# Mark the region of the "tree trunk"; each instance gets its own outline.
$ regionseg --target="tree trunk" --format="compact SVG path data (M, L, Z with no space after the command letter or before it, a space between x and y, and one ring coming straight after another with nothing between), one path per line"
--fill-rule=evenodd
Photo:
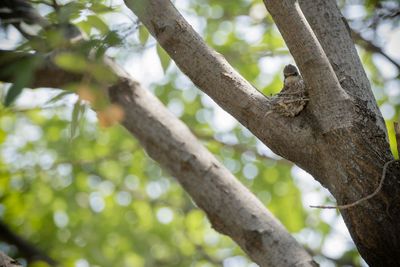
M305 80L310 100L305 110L294 118L287 118L274 114L267 116L271 101L251 86L237 73L232 69L222 56L210 49L173 6L170 2L161 0L135 1L125 0L126 4L133 11L185 74L202 90L215 100L218 104L235 117L276 153L294 162L311 174L334 195L340 205L351 203L369 195L380 185L384 165L393 160L388 141L384 121L380 113L350 36L346 23L333 0L325 1L301 1L306 18L296 0L264 0L265 4L277 25ZM399 203L400 177L399 162L389 164L383 186L375 196L341 212L360 253L371 266L395 266L400 260L400 224Z

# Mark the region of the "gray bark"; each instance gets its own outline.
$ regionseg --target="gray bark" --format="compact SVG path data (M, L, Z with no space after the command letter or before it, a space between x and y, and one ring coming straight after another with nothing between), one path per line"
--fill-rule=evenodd
M387 139L387 135L384 121L378 108L355 48L347 25L334 1L305 1L300 2L309 22L330 61L343 88L352 100L344 105L334 105L334 110L345 115L349 123L339 128L330 130L318 138L319 153L326 163L324 173L311 171L315 178L326 186L335 197L339 203L344 204L353 202L372 193L377 188L381 178L382 169L385 163L393 159ZM371 266L396 266L400 258L400 220L398 208L399 204L398 194L400 189L398 163L391 165L391 171L387 175L384 186L378 195L361 204L341 212L352 237L355 242L360 253ZM274 15L275 10L285 11L280 16L292 16L291 10L297 5L295 1L263 1L277 24L293 56L297 59L300 55L296 55L295 47L300 45L298 38L292 38L295 30ZM307 83L315 77L305 77ZM344 120L338 117L334 119L339 123ZM329 73L324 72L321 74L328 78ZM302 14L301 10L296 7L296 12ZM312 113L320 112L319 108ZM299 20L293 22L298 24Z
M193 81L196 86L211 97L223 108L232 115L242 124L249 129L270 148L287 159L294 161L304 159L303 154L293 153L293 151L302 151L312 157L311 145L313 141L308 139L312 132L312 128L305 123L304 116L300 116L295 119L281 117L274 113L266 115L271 108L271 101L252 86L230 66L223 56L209 48L169 1L155 0L138 0L132 1L126 0L126 4L133 11L171 57L182 71ZM307 147L303 143L310 142Z
M149 155L176 177L179 182L201 209L205 211L214 229L221 233L229 236L257 263L261 266L316 266L308 254L267 210L259 200L252 194L203 146L183 123L177 119L152 95L129 78L110 88L111 100L124 108L126 116L123 124L141 143Z
M112 102L122 107L125 114L122 125L138 139L148 154L175 177L196 203L207 215L214 229L221 233L229 236L246 252L249 257L261 266L317 266L310 255L285 229L282 225L247 188L243 185L204 147L181 121L172 115L160 101L141 86L109 60L107 63L118 78L117 82L109 87L110 98ZM43 67L36 70L31 87L53 87L62 88L65 83L81 81L81 76L74 74L70 74L58 68L48 58L44 60ZM0 56L23 60L34 55L23 54L1 51ZM0 74L0 81L10 81L11 77Z
M1 251L0 252L0 266L3 267L18 267L22 266L18 261L13 259Z
M263 116L269 109L270 101L247 83L238 73L234 71L223 58L207 46L169 1L155 0L125 0L126 4L139 18L179 67L197 86L237 119L275 152L294 162L310 173L335 196L339 204L348 204L369 195L378 187L384 165L393 159L388 142L384 123L344 21L334 1L302 1L307 21L296 0L265 0L264 2L282 34L304 77L310 97L310 101L305 110L294 118L286 118L275 115ZM400 205L398 196L400 191L400 168L397 162L389 165L383 187L376 196L353 207L340 211L361 254L371 266L395 266L400 260Z
M380 112L371 90L369 81L367 77L358 55L351 36L351 30L346 20L341 13L337 5L335 0L318 0L314 1L306 0L300 0L300 7L323 49L329 59L330 63L333 67L342 87L350 96L354 96L367 102L368 108L378 115L380 115ZM376 123L379 123L380 128L385 132L386 128L382 116Z

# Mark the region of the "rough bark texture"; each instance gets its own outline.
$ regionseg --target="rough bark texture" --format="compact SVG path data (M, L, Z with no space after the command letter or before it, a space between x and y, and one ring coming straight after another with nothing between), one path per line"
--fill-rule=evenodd
M380 182L383 164L393 159L387 140L386 130L384 122L370 88L369 83L361 64L347 28L346 23L334 1L302 1L302 7L334 69L342 87L347 93L351 100L342 105L334 104L332 109L346 116L347 123L340 127L334 128L326 132L314 132L318 135L317 150L323 161L324 172L316 171L312 165L308 168L315 178L327 187L340 204L351 203L373 192ZM400 233L399 200L400 182L398 162L389 167L390 171L385 178L385 185L377 196L355 207L342 211L343 218L361 254L371 266L396 266L400 259ZM292 11L301 14L296 1L264 1L282 34L291 52L296 59L301 58L295 49L303 44L299 42L299 36L292 38L299 19L295 19L292 24L279 18L286 16L294 17ZM310 106L311 112L316 113L321 111ZM333 118L340 125L342 118ZM315 77L305 77L308 82ZM325 93L320 92L323 98L327 98Z
M300 0L300 7L312 29L317 37L337 75L343 89L351 96L359 98L367 102L369 108L377 114L381 115L371 90L369 81L359 58L351 36L350 28L346 20L342 15L337 5L335 0L318 0L314 1L306 0ZM386 130L383 118L380 116L379 125L384 132Z
M277 116L263 116L269 108L269 101L267 97L262 98L257 90L248 85L240 75L233 71L223 58L209 48L194 31L169 1L156 0L142 1L125 0L126 4L134 12L186 75L203 91L215 100L218 104L235 117L275 152L294 162L310 173L334 195L340 205L350 203L370 194L378 187L385 163L392 160L393 156L390 151L383 119L380 113L343 18L333 0L325 1L301 1L307 21L297 1L291 0L263 1L282 34L307 84L310 101L305 110L298 116L290 119ZM399 162L389 165L382 191L374 197L341 213L361 254L371 266L395 266L400 260L400 212L399 207L400 175Z
M302 113L295 119L283 117L275 113L267 114L271 107L271 101L252 86L230 66L224 58L207 46L201 38L173 6L170 1L156 0L147 1L143 0L132 1L126 0L126 4L133 11L185 74L204 92L212 98L223 108L237 119L242 124L250 130L269 147L282 156L292 161L297 162L304 159L304 154L310 157L314 156L311 149L312 140L308 138L312 134L312 130ZM310 142L306 147L304 144Z
M253 260L261 266L313 266L317 265L306 251L284 228L252 193L245 187L203 146L183 123L169 112L156 97L151 94L110 61L106 62L119 78L117 82L109 88L110 100L122 107L125 113L123 124L141 143L148 154L175 177L200 208L205 211L212 225L217 231L231 237L249 256ZM32 82L31 87L46 87L50 85L60 88L67 82L78 82L82 77L66 73L52 64L47 57L44 62L43 69L37 69L35 78ZM22 60L33 56L32 53L17 57ZM11 77L5 76L0 74L0 80L10 81ZM54 76L47 76L43 70L48 70ZM13 53L3 51L0 55L9 55ZM70 79L58 79L58 77L69 77ZM39 75L45 75L45 79Z
M205 211L213 227L219 232L229 236L257 263L261 266L314 266L312 259L296 241L285 231L283 227L245 187L220 163L200 143L185 125L174 117L156 98L132 80L127 79L110 88L111 100L122 106L126 114L126 119L123 124L141 143L149 155L174 175L200 208Z
M22 266L18 261L11 258L7 255L1 251L0 252L0 267L18 267Z

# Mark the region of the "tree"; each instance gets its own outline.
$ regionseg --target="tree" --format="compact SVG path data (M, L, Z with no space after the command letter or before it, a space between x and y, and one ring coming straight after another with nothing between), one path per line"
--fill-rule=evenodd
M269 113L271 101L236 72L223 57L210 48L179 13L169 1L152 0L148 1L125 1L127 5L184 73L191 79L194 84L234 117L273 151L304 169L331 192L339 204L353 203L370 195L378 188L378 192L367 200L342 210L342 215L360 253L370 266L394 266L398 262L399 224L397 192L398 188L399 164L393 160L385 124L356 51L347 25L334 1L263 1L282 35L306 82L309 99L306 109L292 119ZM108 59L102 63L107 47L119 44L122 40L95 16L88 16L87 23L77 23L90 34L93 27L102 33L101 37L75 41L70 38L71 19L88 6L80 2L61 6L53 4L55 11L42 26L42 33L37 38L16 25L29 40L26 46L36 54L16 51L2 51L2 80L13 82L5 98L6 104L10 104L24 87L51 87L60 88L72 83L77 84L70 89L90 102L104 126L120 120L123 126L136 137L149 155L175 177L200 208L204 210L214 229L231 237L246 253L249 257L261 266L315 265L310 256L284 229L252 194L236 180L234 176L204 148L184 124L170 114L161 103L114 63ZM75 136L79 119L82 115L82 103L77 101L72 114L71 137ZM109 11L106 6L94 3L89 7L93 11ZM159 50L161 61L168 66L168 58ZM63 225L63 212L55 222ZM108 90L111 104L107 102L104 88ZM98 177L107 173L104 168ZM79 164L86 159L78 157ZM140 33L145 40L146 33ZM98 197L98 209L101 202Z

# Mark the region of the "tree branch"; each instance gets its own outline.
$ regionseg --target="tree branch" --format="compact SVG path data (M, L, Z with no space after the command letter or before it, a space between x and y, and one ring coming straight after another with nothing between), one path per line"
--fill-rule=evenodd
M310 205L311 208L332 209L337 209L342 210L351 208L361 204L362 203L376 196L382 189L386 176L387 169L390 164L396 161L394 158L393 160L386 162L383 167L381 179L377 188L372 193L353 202L348 204L336 205L336 206L316 205Z
M170 114L155 97L132 80L127 79L110 88L110 97L113 102L122 106L126 114L126 118L122 124L137 137L149 155L174 175L200 208L205 211L214 229L221 233L228 235L239 244L242 249L257 263L261 266L292 266L300 263L312 267L312 260L305 252L272 216L256 198L220 163L197 140L186 126Z
M245 125L250 124L249 116L259 115L259 111L264 109L268 104L268 100L231 67L222 55L212 50L205 44L201 38L178 12L170 1L158 0L136 0L132 1L126 0L126 5L138 16L140 20L181 69L193 82L197 86L212 98L225 109Z
M112 102L119 105L123 108L125 115L123 126L136 137L149 155L172 174L189 194L200 208L205 211L213 227L222 234L229 235L249 256L253 260L261 266L316 266L310 256L295 240L252 193L245 187L201 144L184 124L170 113L157 98L144 89L113 63L108 61L114 72L119 78L118 82L109 88L110 98ZM44 67L56 75L48 76L42 70L38 70L37 75L41 74L45 76L49 83L61 88L67 80L59 80L55 77L71 77L71 82L75 82L76 76L71 76L47 61ZM33 83L43 85L44 77L38 77Z
M314 33L317 37L333 68L338 78L343 89L351 95L362 100L367 102L367 106L375 115L377 119L376 123L383 133L387 136L385 124L372 92L369 81L367 77L351 37L351 30L346 20L341 13L336 3L336 0L317 0L313 1L303 0L299 0L301 8Z
M351 35L352 37L356 42L358 44L366 50L375 53L377 53L383 56L384 57L395 66L398 70L400 73L400 64L392 58L386 53L384 52L382 48L375 45L372 41L368 40L361 36L361 34L353 29L351 29Z
M307 170L307 161L316 161L320 159L311 155L315 154L310 136L312 136L312 128L308 122L307 113L307 108L294 118L288 118L275 113L267 114L271 107L270 100L253 87L229 65L223 57L207 46L201 38L169 1L159 0L141 0L135 1L125 0L127 6L133 11L185 74L204 92L225 110L232 115L273 151L277 154L297 164Z
M342 159L328 167L331 171L325 171L331 174L329 189L335 196L339 203L346 203L355 201L374 189L370 185L376 187L379 182L384 164L393 159L390 150L385 123L371 90L369 82L359 58L350 34L350 28L338 8L335 0L320 0L312 1L300 0L301 7L314 32L315 32L341 83L342 88L352 96L356 108L347 115L353 117L353 123L347 134L341 133L343 141L339 141L334 135L329 138L336 145L330 149L330 153L337 149ZM370 225L360 224L356 218L367 217L368 212L362 209L355 208L342 213L355 242L363 257L374 258L378 253L389 253L387 249L376 249L381 248L385 239L382 232L375 232L383 222L384 217L388 224L386 228L396 227L389 224L395 225L399 222L383 212L378 221L377 216L371 217ZM385 184L392 184L392 187L383 187L383 191L363 205L370 204L370 208L382 206L389 199L395 202L398 188L396 180L385 179ZM373 238L375 243L375 249L368 245ZM346 172L336 171L343 166ZM376 235L370 239L366 238L367 235ZM398 234L392 233L386 233L393 236ZM360 185L358 181L363 181ZM344 134L348 137L343 138Z
M18 261L13 259L1 251L0 252L0 266L3 267L20 267L22 266Z
M253 99L255 107L250 112L251 116L243 123L244 114L232 112L241 106L234 103L243 100L235 95L234 99L224 102L223 91L214 80L215 86L207 89L207 81L221 73L221 69L212 69L218 63L210 50L176 10L169 1L154 0L144 1L125 1L185 73L205 92L209 93L212 98L240 121L276 153L294 162L307 171L332 192L339 204L356 201L369 192L375 189L373 185L377 183L384 163L392 159L387 146L386 136L380 123L381 116L366 106L362 99L343 90L332 66L295 0L277 1L264 1L282 34L304 77L309 90L310 101L305 110L296 118L286 120L281 117L260 119L260 115L257 116L257 99ZM362 255L372 262L383 259L385 253L392 256L397 249L396 240L393 240L391 249L382 249L389 236L397 234L387 229L396 229L397 221L391 221L392 216L385 212L386 197L392 200L396 193L397 187L388 187L384 185L382 191L376 196L363 204L342 212L347 225ZM358 219L371 215L367 210L379 210L379 216L372 217L367 223ZM231 86L224 97L229 99L236 83L227 83ZM384 221L388 228L382 231L379 226ZM395 181L390 178L384 181L394 185ZM195 81L203 78L208 78L202 84ZM374 243L374 249L370 248L371 239ZM388 263L397 261L395 259L385 261ZM226 86L226 81L220 81Z
M312 1L302 0L301 5L302 10L321 44L333 67L342 87L351 97L351 102L345 110L346 105L338 105L337 109L351 122L347 126L321 135L316 132L316 145L320 147L315 150L320 160L318 165L312 163L308 165L309 172L329 190L336 197L338 205L355 202L374 190L382 183L380 190L373 197L350 209L341 210L341 214L360 253L371 266L395 266L399 259L398 257L400 234L399 230L400 223L399 210L393 207L399 205L398 164L392 164L387 172L387 176L383 183L381 176L386 162L393 160L388 141L385 124L371 90L370 85L354 46L346 20L342 16L334 0L320 0ZM333 120L342 120L339 116ZM282 12L287 12L284 7ZM292 17L286 13L286 17Z
M216 139L211 135L205 134L198 132L193 133L195 134L195 135L198 139L210 142L218 142L222 144L223 146L231 148L237 152L241 153L242 154L247 152L251 152L255 154L258 158L266 160L272 160L284 166L293 166L293 163L285 159L286 158L279 159L272 157L270 157L264 154L260 154L255 147L247 146L243 144L240 143L236 144L232 144L226 143Z
M293 149L288 150L287 146L297 147L304 146L301 139L309 137L309 130L305 124L301 122L300 116L290 119L274 114L265 116L270 109L270 100L251 85L231 67L224 57L207 46L202 39L175 8L170 1L160 0L134 0L136 1L126 0L126 4L138 17L178 66L193 82L198 88L210 96L214 101L246 127L276 153L293 161L298 157L292 153Z
M16 234L4 223L0 220L0 238L6 242L15 245L18 249L18 250L29 262L33 262L39 260L43 261L47 263L51 266L56 266L57 262L43 252L38 249L32 244L27 241Z
M348 96L342 88L326 55L318 40L303 14L297 0L264 0L264 4L274 20L299 68L307 85L307 88L310 99L309 105L320 124L323 133L337 128L341 128L350 124L349 116L342 110L337 109L338 105L345 107L349 105L343 105L343 102L348 100Z

